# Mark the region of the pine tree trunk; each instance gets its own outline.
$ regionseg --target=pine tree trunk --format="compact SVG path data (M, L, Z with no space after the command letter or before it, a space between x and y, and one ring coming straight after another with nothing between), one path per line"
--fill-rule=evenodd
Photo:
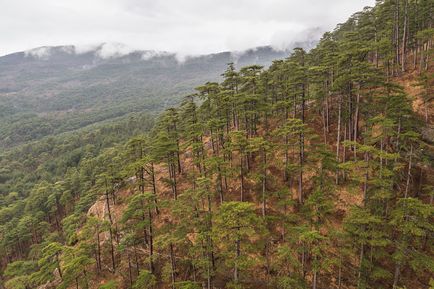
M399 280L400 272L400 265L398 262L395 267L394 275L394 279L392 289L397 288Z
M128 255L128 269L129 275L130 287L132 287L133 283L132 277L132 273L131 258L129 254Z
M111 212L109 200L109 195L107 189L105 192L106 202L106 204L108 212L108 214L110 225L114 224L113 223Z
M399 39L400 35L399 22L399 14L400 16L399 9L399 1L401 0L395 0L395 23L394 27L395 33L395 56L396 66L399 66L400 62L400 43Z
M360 288L360 286L362 279L363 267L364 251L364 244L361 245L359 260L358 278L358 284L357 288Z
M112 229L113 221L110 208L108 191L107 188L107 180L105 180L106 184L106 189L105 193L106 199L106 205L107 207L110 224L109 232L110 238L111 257L112 261L112 269L114 273L116 268L115 265L114 246L113 243L113 231Z
M267 280L267 282L269 282L269 278L271 271L270 269L271 265L270 263L269 244L270 243L269 240L266 240L265 245L264 251L265 251L266 268L265 268Z
M153 220L152 213L150 208L148 208L149 226L149 264L150 272L153 273L154 273L153 254L153 249L154 251L153 244Z
M267 164L267 160L265 148L264 147L262 151L263 157L263 167L262 186L262 214L264 218L266 215L266 194L267 176L266 166Z
M375 34L374 38L375 44L375 67L377 68L379 67L379 63L378 59L379 61L378 44L377 46L378 42L377 28L375 25Z
M158 201L157 198L157 187L155 175L154 163L152 161L151 163L151 173L152 183L154 198L156 214L159 215Z
M330 133L330 109L329 100L329 96L326 96L326 132L329 133ZM328 95L330 95L330 91L328 91Z
M369 170L369 159L370 157L368 152L365 152L365 159L366 167L365 174L365 178L363 186L363 202L365 208L367 205L367 192L368 188Z
M424 59L425 59L424 55L425 49L425 43L422 43L422 45L420 53L419 74L423 73L422 72L422 71L424 64Z
M360 94L360 85L359 85L356 99L356 103L354 119L354 133L353 137L354 142L357 142L358 132L359 113ZM357 150L355 145L354 147L354 160L358 159L357 158Z
M413 70L416 70L417 65L418 51L418 44L416 44L416 48L413 49Z
M178 199L177 198L177 188L176 177L175 166L173 162L171 161L169 161L169 174L171 181L172 192L174 200Z
M305 278L306 274L306 254L304 246L301 254L301 267L303 279Z
M323 135L324 143L326 146L327 142L327 132L326 115L325 108L321 110L321 113L323 125Z
M180 157L180 149L179 142L178 133L175 121L174 124L174 130L176 134L176 153L177 161L178 173L181 174L182 172L181 162Z
M110 244L111 252L112 266L113 274L116 270L115 261L115 255L113 241L113 234L111 226L110 227L109 231L110 237Z
M175 168L173 168L173 177L174 193L174 197L176 201L178 195L177 190L177 180L175 170Z
M312 289L317 289L317 270L314 270L313 273L313 282Z
M404 197L407 198L408 196L410 182L411 178L412 160L413 148L413 144L411 144L410 149L409 163L408 166L407 175L405 191Z
M238 283L239 278L238 265L237 265L239 258L241 254L240 245L240 239L238 238L236 242L236 259L234 263L234 282L237 283ZM238 228L238 232L240 229L241 228Z
M243 202L244 200L244 171L243 164L244 160L243 155L240 151L240 176L241 186L240 191L241 189L240 196L240 201Z
M103 269L102 268L101 258L101 254L100 237L100 233L98 228L97 230L97 265L99 270Z
M400 141L401 127L401 117L399 117L398 124L397 132L396 143L396 152L399 153L400 151L400 143L399 139Z
M405 72L406 56L406 49L408 25L408 0L405 0L404 13L404 21L403 32L402 43L401 62L401 68L402 72Z
M172 289L175 289L176 277L176 266L174 254L173 244L171 242L170 245L170 253L171 271L171 277Z
M353 107L352 90L352 86L353 85L349 84L349 88L348 103L348 134L347 139L351 141L352 140L353 140L352 134L354 130L353 129Z
M220 205L224 202L223 185L222 175L220 165L219 163L217 167L218 174L217 179L218 177L218 189L220 200Z
M299 162L300 170L299 174L298 191L299 191L298 198L299 203L302 204L303 202L303 174L304 154L304 135L301 131L299 138L299 143L300 141L299 148Z
M288 165L289 167L289 156L288 147L289 139L288 135L285 135L285 163L284 180L286 182L288 182L289 178Z
M303 202L303 175L304 155L304 129L302 129L299 136L300 148L300 152L299 150L300 155L299 160L300 164L299 183L299 203L302 204ZM301 116L302 124L306 123L305 122L305 86L303 83L302 88L302 95L301 112Z
M342 162L346 162L346 152L347 148L344 144L343 149ZM344 135L343 137L344 141L347 140L347 125L345 121L344 126ZM345 170L343 170L342 175L344 182L346 179L346 174Z
M338 102L338 118L337 131L336 150L336 161L338 165L340 161L340 141L341 135L340 137L341 131L341 125L342 107L342 98L340 95ZM339 168L336 168L336 184L339 184Z
M207 289L212 289L211 280L211 270L209 262L207 262Z
M137 250L136 246L134 246L134 254L136 266L137 276L139 276L140 268L139 261L138 257Z

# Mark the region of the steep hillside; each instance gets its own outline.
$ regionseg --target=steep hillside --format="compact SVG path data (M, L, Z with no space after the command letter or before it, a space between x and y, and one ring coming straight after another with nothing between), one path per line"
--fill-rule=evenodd
M80 137L46 139L46 146L27 145L1 157L0 180L3 184L0 199L0 282L6 289L49 288L215 289L226 288L330 289L405 288L423 289L434 287L434 258L432 237L434 232L434 153L433 140L428 132L433 126L432 65L434 30L432 23L433 1L385 0L352 16L333 31L325 34L316 47L309 51L296 47L286 59L273 61L269 67L251 65L240 68L228 63L218 82L207 81L183 97L178 105L164 110L152 124L146 117L124 121L120 124L83 131ZM35 160L27 156L38 155ZM125 139L116 138L121 133Z
M0 147L10 147L46 136L77 129L98 122L122 116L132 112L157 112L179 102L181 96L192 92L194 87L205 81L218 80L227 63L234 62L240 67L251 64L270 65L272 60L287 57L288 51L276 51L269 47L264 47L237 53L228 52L187 58L181 61L176 55L162 52L140 51L123 54L112 52L103 45L93 50L82 52L73 46L51 47L44 47L0 57Z

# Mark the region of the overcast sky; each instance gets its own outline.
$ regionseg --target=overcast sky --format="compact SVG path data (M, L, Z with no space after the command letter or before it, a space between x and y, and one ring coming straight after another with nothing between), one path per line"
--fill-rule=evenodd
M281 47L298 40L302 41L313 35L319 30L324 31L333 29L337 23L345 21L350 15L366 6L374 5L375 0L0 0L0 55L47 45L79 45L84 47L103 42L124 43L129 49L158 50L194 55L231 50L242 50L258 46L269 45Z

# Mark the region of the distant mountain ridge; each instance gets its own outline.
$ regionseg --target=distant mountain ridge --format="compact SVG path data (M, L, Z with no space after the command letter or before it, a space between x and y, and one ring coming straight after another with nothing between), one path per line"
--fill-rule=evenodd
M63 80L67 78L80 79L80 75L73 74L96 69L99 73L114 66L121 70L108 72L103 77L110 77L117 76L124 72L122 69L130 69L135 72L143 72L150 69L165 69L188 70L194 67L207 65L207 67L197 67L216 75L212 72L216 65L224 67L228 62L233 62L240 66L252 64L269 65L274 59L288 56L288 50L275 50L270 47L261 47L240 52L224 52L205 55L180 57L174 53L155 51L149 50L124 52L106 48L106 45L100 45L94 49L81 51L72 46L41 47L0 57L0 90L12 92L19 90L19 86L36 85L34 81L40 79L51 80L47 78L56 77L56 80ZM62 72L64 78L60 78ZM20 84L14 83L13 79Z
M132 112L157 112L169 106L177 104L182 97L192 92L194 87L208 81L218 81L228 62L234 62L238 68L244 66L254 64L269 66L273 60L285 58L289 55L289 50L276 50L268 46L251 49L241 52L226 52L180 58L177 54L166 52L129 50L122 46L103 44L91 49L82 49L72 46L41 47L0 57L0 147L10 147L45 136L72 130L102 121L126 115ZM308 49L314 45L313 41L294 44Z

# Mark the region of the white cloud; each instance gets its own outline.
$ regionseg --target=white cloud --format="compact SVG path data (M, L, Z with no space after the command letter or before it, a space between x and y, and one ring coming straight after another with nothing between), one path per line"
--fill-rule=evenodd
M134 49L124 44L116 42L111 42L109 43L103 43L96 52L97 56L101 57L102 58L109 58L123 56L131 53L135 51Z
M160 51L146 50L147 51L142 51L141 54L142 54L141 57L142 60L148 60L154 57L164 56L169 54L170 53Z
M148 50L177 52L180 58L192 55L231 50L242 50L252 47L272 44L276 47L283 47L295 41L309 38L308 32L316 29L329 30L365 6L374 4L376 0L360 0L356 1L342 0L306 0L302 1L288 0L90 0L0 0L0 55L17 51L27 50L40 46L72 44L77 45L77 51L81 51L82 47L91 47L90 43L124 43L126 46L109 44L102 47L102 56L136 50Z
M84 54L86 53L95 51L99 49L100 46L101 48L102 43L95 44L91 44L87 43L89 44L84 44L74 45L73 48L74 46L73 52L77 54Z
M36 48L24 51L26 57L32 57L45 60L49 58L51 54L51 48L49 47L40 47Z

